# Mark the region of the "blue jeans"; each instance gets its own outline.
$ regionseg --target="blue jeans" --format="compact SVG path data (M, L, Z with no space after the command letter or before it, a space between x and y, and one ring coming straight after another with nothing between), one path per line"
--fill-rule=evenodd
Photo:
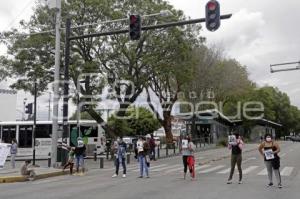
M83 155L79 155L77 156L76 157L76 167L77 173L79 171L79 167L82 167L80 168L84 169L84 159Z
M121 158L121 160L118 158L117 157L115 161L116 171L116 175L120 174L119 173L119 170L120 164L121 162L123 169L123 174L126 174L126 169L125 158Z
M141 155L139 155L138 158L140 169L140 176L143 176L144 170L146 174L146 176L150 176L149 175L148 167L146 163L146 159L145 156Z

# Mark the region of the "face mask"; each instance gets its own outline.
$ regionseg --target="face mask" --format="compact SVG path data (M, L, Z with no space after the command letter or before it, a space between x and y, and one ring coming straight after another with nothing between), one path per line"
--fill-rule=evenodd
M272 138L271 137L267 137L266 140L267 142L271 142L272 140Z

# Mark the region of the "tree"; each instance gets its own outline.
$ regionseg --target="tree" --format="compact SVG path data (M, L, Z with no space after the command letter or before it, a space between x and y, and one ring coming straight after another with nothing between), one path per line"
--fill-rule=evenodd
M84 80L80 87L80 93L84 96L89 96L81 98L81 102L85 102L90 104L97 104L101 99L100 95L106 82L110 85L115 94L115 98L120 104L120 110L117 114L120 116L124 115L127 108L133 103L143 90L149 78L148 68L157 65L153 62L161 58L160 65L167 64L161 54L156 53L171 44L178 41L165 40L166 36L160 38L160 33L171 34L175 32L165 30L144 32L140 40L135 42L129 41L128 35L120 35L74 40L71 44L71 53L70 76L74 88L78 81ZM43 80L39 90L42 92L48 89L49 83L53 82L54 48L54 34L36 34L28 36L21 35L24 32L36 32L45 31L53 29L54 23L54 11L40 5L35 8L34 13L29 22L21 22L22 30L12 30L1 33L1 41L7 46L9 56L2 62L16 80L11 86L17 89L22 89L26 91L32 90L32 81L35 79ZM143 20L143 25L152 24L156 22L172 21L184 18L183 13L174 9L166 1L158 0L148 0L144 1L132 0L125 1L113 0L108 1L104 0L73 0L67 5L63 2L62 9L62 21L65 22L67 17L74 13L71 17L72 26L79 26L127 17L129 13L138 13L142 15L152 13L156 13L166 9L171 10L175 15L167 18L159 17L151 18ZM126 22L103 24L99 24L98 26L72 29L72 36L128 28L127 19ZM103 119L95 110L96 105L88 106L88 112L99 124L105 124ZM79 76L86 73L94 73L94 76ZM64 45L64 41L62 41L62 48ZM64 32L61 37L64 38ZM63 65L63 58L61 62Z
M111 116L109 119L108 124L109 122L109 127L114 130L114 133L119 136L133 136L150 134L152 133L160 127L160 124L155 117L151 111L144 107L130 107L126 112L124 117Z

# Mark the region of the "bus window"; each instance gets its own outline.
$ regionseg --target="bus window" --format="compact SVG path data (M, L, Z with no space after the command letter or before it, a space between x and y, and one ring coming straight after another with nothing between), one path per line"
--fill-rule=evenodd
M19 147L22 148L31 148L32 146L32 138L33 128L30 124L30 126L26 125L20 125L19 128L19 138L18 143L19 141Z
M2 134L2 142L5 143L11 143L13 138L16 138L16 126L3 126L2 131L3 129Z
M44 124L40 125L37 125L36 128L36 138L51 138L51 136L50 136L52 133L52 125L50 124Z
M80 126L80 130L82 133L83 137L96 137L97 139L98 135L98 131L97 126Z

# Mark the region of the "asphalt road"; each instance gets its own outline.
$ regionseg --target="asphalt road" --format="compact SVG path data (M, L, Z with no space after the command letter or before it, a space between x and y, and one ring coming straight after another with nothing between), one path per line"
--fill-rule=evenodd
M9 184L0 184L0 198L3 199L72 199L97 199L151 199L155 198L172 199L194 198L201 199L233 199L237 198L248 199L280 199L284 198L293 199L299 198L300 178L299 172L300 166L300 160L299 155L300 147L300 143L285 142L281 144L282 149L281 156L281 167L283 182L283 188L279 189L276 187L266 187L268 181L262 157L255 151L244 154L243 157L244 183L240 185L237 183L238 175L234 175L234 183L230 185L226 184L229 173L228 169L230 165L229 159L225 159L196 167L197 177L193 181L189 179L183 180L182 166L181 157L176 157L162 160L152 163L151 168L151 177L142 179L137 178L139 173L137 163L130 164L128 170L127 178L111 178L113 172L113 168L107 168L103 170L96 169L92 169L84 176L63 176L30 182ZM209 157L220 155L220 150L204 151L197 154L197 162L203 162ZM228 153L223 151L222 153Z

